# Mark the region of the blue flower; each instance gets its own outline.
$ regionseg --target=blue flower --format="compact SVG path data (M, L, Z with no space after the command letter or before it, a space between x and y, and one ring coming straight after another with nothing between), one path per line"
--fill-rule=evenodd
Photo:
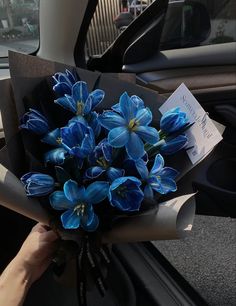
M163 141L164 140L159 141L161 142L160 148L160 152L165 155L171 155L183 149L187 146L188 142L188 138L184 135L178 135L177 137L168 139L168 137Z
M112 183L110 187L108 197L111 205L123 211L138 211L140 208L141 203L144 197L144 195L140 187L141 185L141 181L136 178L131 176L126 176L128 177L123 177L115 179Z
M44 154L44 159L45 163L50 163L56 165L61 165L63 164L65 159L68 154L66 150L62 148L58 148L49 151Z
M65 127L61 128L61 144L66 151L71 155L75 156L81 159L88 157L88 156L93 150L95 146L95 142L93 130L89 127L79 122L73 122L75 123L71 123L68 127Z
M26 193L28 196L37 197L44 196L50 193L54 190L54 183L55 185L54 179L50 176L46 174L30 172L21 177L21 182L23 183Z
M102 126L109 130L108 139L109 144L113 147L118 148L125 146L128 156L133 159L137 160L145 154L143 141L152 144L156 143L159 139L159 135L156 129L148 126L152 120L152 114L149 108L139 108L135 102L129 97L127 93L124 93L120 98L119 102L121 113L119 114L115 112L111 111L106 111L99 117L99 121Z
M164 160L163 158L159 153L155 158L153 166L150 172L149 172L145 162L141 159L136 162L136 167L141 177L144 181L145 183L144 196L147 198L153 198L154 195L153 191L155 191L162 194L167 194L167 193L176 191L177 187L176 186L175 179L178 174L178 172L174 169L170 167L164 167Z
M101 103L103 99L105 94L103 90L97 89L93 91L89 94L86 82L80 81L78 81L73 85L71 90L72 94L70 95L66 94L62 97L59 98L55 100L55 104L56 103L60 105L66 109L72 112L78 116L83 116L89 114L97 105Z
M61 144L61 132L60 128L57 128L52 131L51 131L44 136L41 140L43 142L49 144L53 146L60 146Z
M161 116L160 125L161 131L162 131L167 134L169 134L175 132L176 132L185 126L188 122L188 120L185 112L180 111L180 109L181 108L177 107L170 110L163 114L162 118Z
M49 129L48 121L47 120L39 111L32 109L30 109L30 111L24 114L24 115L21 119L21 123L20 128L23 129L27 129L39 135L43 135L47 133L48 133Z
M88 118L86 118L89 125L93 130L94 132L95 137L98 138L101 132L101 126L98 120L98 116L97 112L94 111L90 113L87 117Z
M117 178L122 177L124 174L124 170L122 169L115 168L111 166L113 161L113 152L112 148L108 143L106 139L104 139L96 146L94 150L89 157L89 161L93 166L87 169L85 173L85 177L90 179L94 179L100 176L101 174L106 173L107 176L110 181L112 181Z
M135 95L132 95L130 98L135 105L136 105L137 109L140 109L145 108L144 101L139 97ZM111 107L112 109L113 110L119 113L122 113L120 105L120 103L118 103L116 104Z
M95 231L99 225L99 221L97 216L94 212L93 205L102 202L107 196L109 189L109 183L103 181L95 182L89 185L86 190L84 186L79 186L74 180L69 180L64 184L63 191L56 191L50 195L49 199L52 207L57 210L67 210L61 215L61 219L64 229L75 229L81 226L84 230L89 231Z
M63 73L59 72L54 74L53 78L55 82L55 85L53 86L53 90L59 95L61 96L65 94L71 94L72 86L76 83L76 79L75 75L68 70L66 68L65 73Z

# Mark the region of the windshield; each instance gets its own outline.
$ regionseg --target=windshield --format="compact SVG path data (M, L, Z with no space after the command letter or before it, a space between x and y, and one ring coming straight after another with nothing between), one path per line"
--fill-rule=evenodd
M39 45L39 0L0 0L0 57L8 57L8 50L18 51L29 54L37 50Z

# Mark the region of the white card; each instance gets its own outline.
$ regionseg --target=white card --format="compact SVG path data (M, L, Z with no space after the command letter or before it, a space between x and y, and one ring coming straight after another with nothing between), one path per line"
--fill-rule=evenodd
M181 84L175 91L159 109L162 114L169 110L178 106L182 111L186 112L188 118L191 123L195 122L185 133L189 140L188 147L194 147L186 151L193 165L199 161L222 140L222 136L208 115L195 98L185 85L186 84Z

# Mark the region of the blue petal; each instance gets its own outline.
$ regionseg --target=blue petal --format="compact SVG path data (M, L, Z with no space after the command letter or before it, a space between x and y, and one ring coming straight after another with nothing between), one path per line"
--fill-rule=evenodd
M101 146L102 148L102 152L104 157L106 161L111 162L112 160L112 148L108 143L106 139L102 144Z
M88 133L90 128L87 127L87 125L85 125L82 123L78 121L77 121L72 125L70 125L71 132L74 139L74 142L77 143L81 142L81 138L82 140L86 134L87 133Z
M126 145L126 150L128 155L131 159L136 160L140 159L145 153L144 149L144 145L142 141L139 137L135 132L131 132L130 134L129 132L129 137L128 142Z
M162 154L157 154L155 158L153 166L150 172L151 175L159 175L159 172L163 169L164 165L164 160L162 156L160 155Z
M136 115L136 122L141 126L146 126L150 124L152 120L152 113L150 109L148 108L141 108L143 109L139 109Z
M33 172L28 172L30 173L27 173L21 177L21 180L23 184L26 184L30 182L33 182L38 185L45 186L50 186L54 185L54 180L51 176L46 174Z
M126 185L130 183L139 187L141 185L141 181L135 177L131 176L125 176L127 177L122 177L118 178L112 182L111 187L110 185L110 190L112 191L119 187L120 185L124 184Z
M69 85L70 85L70 88L76 81L76 80L73 74L67 69L66 68L65 73L59 72L58 72L53 75L53 79L57 82L61 83L63 82Z
M118 148L125 146L129 140L130 137L129 136L130 134L126 127L118 127L111 130L108 135L108 140L109 144L113 147Z
M120 98L119 104L120 102L120 108L124 118L125 118L126 122L127 123L128 123L133 119L136 117L137 110L138 110L136 105L130 98L126 92L125 93L124 92Z
M151 144L155 144L159 139L159 134L157 130L155 128L147 126L138 126L135 130L135 131L143 140L143 141Z
M177 190L177 187L175 181L172 179L168 178L164 177L166 178L161 178L161 188L159 192L162 194L166 194L170 192L173 192Z
M20 179L23 184L25 185L27 182L27 180L36 172L29 172L25 174L20 178Z
M44 159L45 163L51 163L56 165L60 165L64 163L65 157L67 152L63 149L62 148L59 148L52 150L46 153L45 152Z
M67 83L61 82L56 84L53 87L53 89L58 95L63 96L65 94L71 94L71 88Z
M71 89L71 85L72 85L70 80L69 79L66 75L65 73L59 73L61 72L57 73L53 76L53 79L59 84L63 84L63 83L68 85Z
M92 108L92 99L88 97L84 104L83 113L85 115L87 115L91 112Z
M72 84L74 84L76 81L76 77L70 70L66 69L65 72L64 76L65 74L66 76L71 83Z
M161 176L161 178L166 177L174 180L178 175L179 173L178 171L170 167L165 167L159 172L161 173L157 174Z
M36 133L40 135L42 135L48 132L49 128L48 124L47 122L40 119L30 119L28 122L28 129L29 129Z
M103 173L106 171L101 167L96 166L94 167L88 168L85 173L85 177L90 179L94 179L98 177Z
M123 169L113 168L115 167L110 167L109 169L108 167L107 173L106 171L108 177L111 182L120 177L124 176L125 172Z
M136 190L131 191L133 192L128 192L126 196L121 196L117 195L115 191L111 192L113 191L110 189L109 194L109 200L112 206L113 206L123 211L135 211L139 210L141 203L144 197L143 193L139 188Z
M93 205L89 203L86 203L85 208L84 214L83 215L81 219L81 226L89 226L93 221L94 216L94 212Z
M136 161L135 160L135 164L136 168L140 175L142 179L146 180L148 178L149 172L147 167L146 164L142 158L140 159Z
M111 109L120 114L121 112L120 105L121 104L118 103L114 104L111 108Z
M165 144L161 146L160 150L162 154L170 155L175 153L187 146L188 141L187 137L183 135L180 135L175 138L171 140L169 140L167 139Z
M79 147L75 147L69 150L69 154L72 156L75 156L77 159L82 161L85 157L85 153L84 152L81 148L82 147L77 146Z
M161 180L155 176L153 176L149 178L148 181L148 182L152 189L156 191L157 192L161 193L162 188L161 185Z
M82 142L81 147L81 148L83 152L83 157L87 157L93 150L95 146L95 139L93 131L90 127L88 130L88 134L86 134Z
M64 192L62 191L54 191L49 197L50 205L56 210L61 210L72 209L74 206L74 204L66 198Z
M137 190L133 190L132 192L128 192L127 194L127 198L126 199L129 204L129 211L138 211L140 208L142 202L144 198L144 195L140 188Z
M86 101L88 97L88 90L86 82L80 81L79 81L75 83L72 88L72 96L75 102L77 103L77 102L81 103L81 102L85 104Z
M186 113L181 111L179 107L172 109L165 113L163 115L160 121L160 126L161 130L165 131L166 133L170 133L178 131L181 128L186 124L188 120L187 121Z
M69 128L73 123L77 122L85 126L86 127L88 126L88 122L87 121L83 116L79 115L76 115L78 116L75 116L71 119L69 120L68 124Z
M154 196L153 190L151 186L152 185L147 184L144 189L144 197L147 198L153 198Z
M85 196L85 188L82 186L79 187L77 183L78 182L76 182L72 180L68 180L64 185L63 189L66 197L69 201L75 204L79 202L79 201L83 201Z
M94 111L95 112L91 112L89 118L87 118L89 125L92 129L94 132L95 137L98 138L100 134L101 130L101 126L99 121L98 120L98 114Z
M97 89L95 90L89 94L89 95L86 102L85 107L85 113L88 113L89 112L95 108L95 107L101 103L105 95L104 91L99 89ZM87 110L86 111L86 106L87 102L90 106L91 105L90 109L86 112Z
M75 102L72 97L66 94L64 95L66 96L58 98L54 101L57 105L58 104L68 110L74 113L76 113L76 106Z
M21 124L20 127L22 129L26 129L30 130L39 135L42 135L48 132L49 126L48 128L48 123L40 119L36 118L34 119L29 119L25 124Z
M69 126L70 127L65 127L61 128L61 136L63 144L64 144L70 148L71 148L77 145L80 145L84 137L87 130L87 127L82 124L79 122L74 122L74 123Z
M80 216L77 215L76 211L73 210L73 209L69 209L71 210L68 210L64 213L61 216L61 220L64 228L67 229L77 229L80 225Z
M109 189L109 183L104 181L98 181L89 185L86 190L86 202L92 204L96 204L104 200L107 196Z
M100 115L98 119L101 125L105 128L109 130L111 130L114 128L124 126L126 125L126 122L123 117L122 117L118 114L114 112L110 111L106 111L101 115Z
M29 120L32 119L39 119L43 121L47 122L47 120L45 116L41 113L35 109L30 108L28 112L24 114L25 115L21 118L21 122L24 123Z
M141 98L135 95L133 95L129 98L133 101L131 102L134 102L138 109L141 109L145 107L144 102Z
M60 128L58 128L54 130L45 135L41 140L43 142L49 144L53 146L59 146L60 144L61 133Z
M85 231L89 232L93 232L94 231L98 228L99 222L98 216L95 214L93 214L93 216L92 220L90 224L88 224L84 222L82 223L81 221L81 225Z
M25 185L25 189L27 196L35 197L39 197L47 195L52 192L54 188L46 186L39 185L34 183L35 182L29 182L29 183Z
M118 208L120 210L125 211L129 211L130 205L130 204L125 198L111 195L110 198L110 204L114 207Z

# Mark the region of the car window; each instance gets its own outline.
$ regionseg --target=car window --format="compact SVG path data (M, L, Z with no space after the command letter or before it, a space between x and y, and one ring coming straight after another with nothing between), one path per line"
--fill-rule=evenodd
M216 0L182 0L178 1L170 1L169 4L161 40L161 49L163 50L185 48L213 44L231 42L236 41L236 0L230 0L218 1Z
M164 50L193 47L212 44L231 42L236 41L236 0L224 0L220 1L214 0L170 0L169 3L161 40L160 50ZM86 53L87 57L101 55L113 42L122 31L127 28L132 21L136 18L153 2L159 0L100 0L98 4L94 15L91 22L87 36L86 47Z
M87 36L85 52L88 57L92 56L101 55L113 42L124 29L138 16L144 11L147 6L151 4L155 0L111 0L109 1L105 0L99 0L95 13L91 21L88 32Z
M29 54L37 50L39 45L39 0L0 0L0 57L8 57L8 50L12 50L21 52Z

